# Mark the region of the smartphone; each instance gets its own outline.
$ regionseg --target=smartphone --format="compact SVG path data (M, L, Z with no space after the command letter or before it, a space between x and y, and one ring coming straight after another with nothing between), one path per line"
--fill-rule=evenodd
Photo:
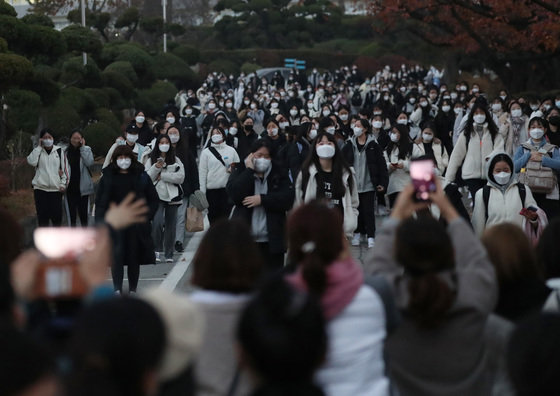
M34 287L36 296L45 299L62 299L79 298L87 294L87 287L85 282L78 270L79 259L82 254L95 248L96 238L96 230L92 228L37 228L34 232L34 242L35 246L44 258L38 270Z
M157 157L157 162L162 162L163 163L164 162L164 158L163 157L159 157L158 159Z
M414 197L416 201L429 201L429 194L436 191L434 162L431 160L418 160L410 162L410 174L415 191Z

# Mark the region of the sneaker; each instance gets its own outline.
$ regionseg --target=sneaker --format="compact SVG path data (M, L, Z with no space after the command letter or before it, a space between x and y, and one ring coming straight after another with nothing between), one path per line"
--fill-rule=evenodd
M184 248L182 243L178 241L176 241L175 246L175 250L180 253L184 252Z
M352 246L360 246L361 236L362 235L358 233L354 233L351 243Z
M161 263L160 252L155 252L155 262L157 263Z
M113 293L117 296L121 296L121 291L117 290Z
M375 242L374 238L370 237L367 241L368 241L368 248L373 248L375 246Z
M173 263L173 259L171 258L166 258L165 261L167 263Z

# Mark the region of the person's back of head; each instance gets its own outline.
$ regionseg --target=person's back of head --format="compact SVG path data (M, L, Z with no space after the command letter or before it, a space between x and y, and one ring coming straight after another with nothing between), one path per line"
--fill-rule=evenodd
M241 360L259 379L264 389L276 390L280 394L300 395L321 394L319 390L312 385L312 379L315 372L325 359L327 347L326 325L318 302L309 295L299 292L292 288L280 278L275 278L264 285L256 295L248 304L241 316L237 332L237 336L241 349ZM316 390L310 393L302 393L305 388Z
M261 275L262 267L262 259L248 225L240 220L227 220L223 219L214 223L206 233L199 245L193 261L193 275L191 283L203 289L234 293L243 293L252 291Z
M301 267L303 277L310 291L320 295L326 290L326 277L325 268L338 258L344 249L343 242L344 237L342 216L337 208L329 208L327 204L318 200L314 200L297 208L290 216L287 221L289 254L290 263Z
M402 222L397 230L394 248L395 259L403 268L408 280L409 298L409 303L405 314L422 327L433 327L443 322L456 297L456 286L453 275L455 266L454 251L451 240L443 225L430 216L420 216L416 218L410 218ZM450 273L447 277L441 276L445 273Z
M560 371L560 326L560 314L542 314L524 322L515 329L510 339L507 352L506 359L509 376L514 386L517 396L552 395L560 395L560 382L557 375Z
M166 340L166 332L161 318L149 304L139 299L129 298L116 298L97 303L85 309L76 322L73 335L69 345L69 355L72 369L68 383L67 396L139 396L152 394L157 387L157 371L164 351Z

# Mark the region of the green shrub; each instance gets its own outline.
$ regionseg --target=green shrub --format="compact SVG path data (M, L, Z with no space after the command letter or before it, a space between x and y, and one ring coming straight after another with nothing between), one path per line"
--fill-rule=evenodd
M119 73L127 77L130 82L134 83L139 79L131 63L127 61L117 61L108 65L103 71L111 71Z
M113 109L123 109L127 107L127 103L119 91L113 87L107 86L102 88L103 92L108 96L109 100L109 107Z
M17 17L17 13L14 8L14 7L4 1L0 1L0 15L5 15L13 17Z
M84 67L82 55L67 59L62 66L62 73L60 77L60 82L69 85L77 85L81 87L98 87L103 85L104 81L100 71L93 59L88 58L87 63Z
M103 63L107 65L116 61L125 61L130 62L136 73L143 84L150 83L154 80L154 72L153 68L154 62L153 57L140 46L133 43L127 43L117 42L106 44L103 48L100 58Z
M107 108L111 107L110 99L109 95L106 91L101 88L86 88L85 91L93 100L96 108L100 108L104 107Z
M178 45L177 47L173 48L172 53L180 58L189 65L193 65L199 62L201 56L200 51L196 48L191 46L185 45Z
M4 38L0 37L0 53L4 53L8 51L8 46L7 42Z
M121 129L121 124L115 115L112 111L106 108L98 108L95 112L94 118L99 122L101 122L111 128L114 132L118 134Z
M251 73L253 73L257 70L262 68L260 65L252 63L245 62L241 67L241 72L245 73L247 75Z
M21 21L29 25L38 25L53 28L55 27L53 21L47 15L34 13L30 13L25 15L21 18Z
M0 54L0 92L1 92L7 89L11 86L17 85L31 76L33 72L32 63L27 58L13 54Z
M61 91L61 96L60 100L68 106L76 110L77 113L81 115L85 118L90 116L94 113L96 106L95 102L91 95L84 90L76 87L68 87Z
M235 74L239 73L239 65L232 61L225 59L217 59L213 61L208 65L209 70L222 72L226 74Z
M51 61L54 61L65 54L68 50L67 45L62 33L50 27L34 24L29 26L29 35L26 44L26 53L35 57L40 55L45 57Z
M75 24L62 29L61 33L65 40L69 51L85 52L93 54L98 54L102 48L102 44L93 31L86 27Z
M8 120L8 125L13 129L20 129L29 133L34 133L37 127L38 120L41 112L41 99L37 93L28 90L12 89L6 95L6 103L9 107L9 111L7 112Z
M135 101L135 108L143 109L147 116L154 117L159 114L159 113L163 107L168 101L173 100L177 92L176 87L171 83L163 81L158 81L153 84L151 88L138 91L138 96Z
M54 81L57 81L59 78L61 73L60 68L55 67L45 64L36 64L34 68L36 74Z
M51 128L59 136L68 134L73 129L81 126L81 118L75 109L67 104L64 100L59 99L54 105L47 108L45 116L45 125Z
M18 50L23 51L28 40L30 33L29 26L23 23L18 19L8 15L4 15L0 14L0 37L4 38L8 44L8 46L12 51Z
M43 75L36 72L22 84L19 86L25 89L35 92L40 96L43 106L50 106L56 102L60 95L60 89L57 83L44 75Z
M155 65L156 75L158 79L165 79L181 83L187 86L195 87L199 83L197 75L192 70L187 63L177 56L170 53L161 53L155 56Z
M133 98L135 95L134 86L127 77L122 74L118 73L114 71L104 71L102 74L105 80L105 86L115 88L123 98L128 99Z
M83 130L83 136L87 143L92 149L93 153L98 156L102 156L106 155L109 149L114 143L115 139L119 136L119 132L115 132L112 128L103 122L97 122L88 125Z

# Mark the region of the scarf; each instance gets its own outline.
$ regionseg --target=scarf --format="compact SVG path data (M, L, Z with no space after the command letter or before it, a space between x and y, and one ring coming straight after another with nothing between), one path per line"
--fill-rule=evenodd
M524 231L533 246L537 245L540 237L548 224L548 220L546 214L542 209L538 208L537 215L538 216L537 221L537 227L533 228L531 223L527 220L524 221Z
M520 135L522 127L525 125L525 118L526 117L523 116L519 117L513 117L511 118L511 122L513 134L512 133L513 139L513 147L517 147L521 144L519 143L520 139Z
M320 299L323 313L327 320L332 319L345 309L348 304L352 301L362 285L364 280L362 269L351 256L344 260L334 262L325 268L326 276L326 289ZM295 273L287 277L288 282L292 284L297 289L307 292L308 288L303 277L301 266Z

